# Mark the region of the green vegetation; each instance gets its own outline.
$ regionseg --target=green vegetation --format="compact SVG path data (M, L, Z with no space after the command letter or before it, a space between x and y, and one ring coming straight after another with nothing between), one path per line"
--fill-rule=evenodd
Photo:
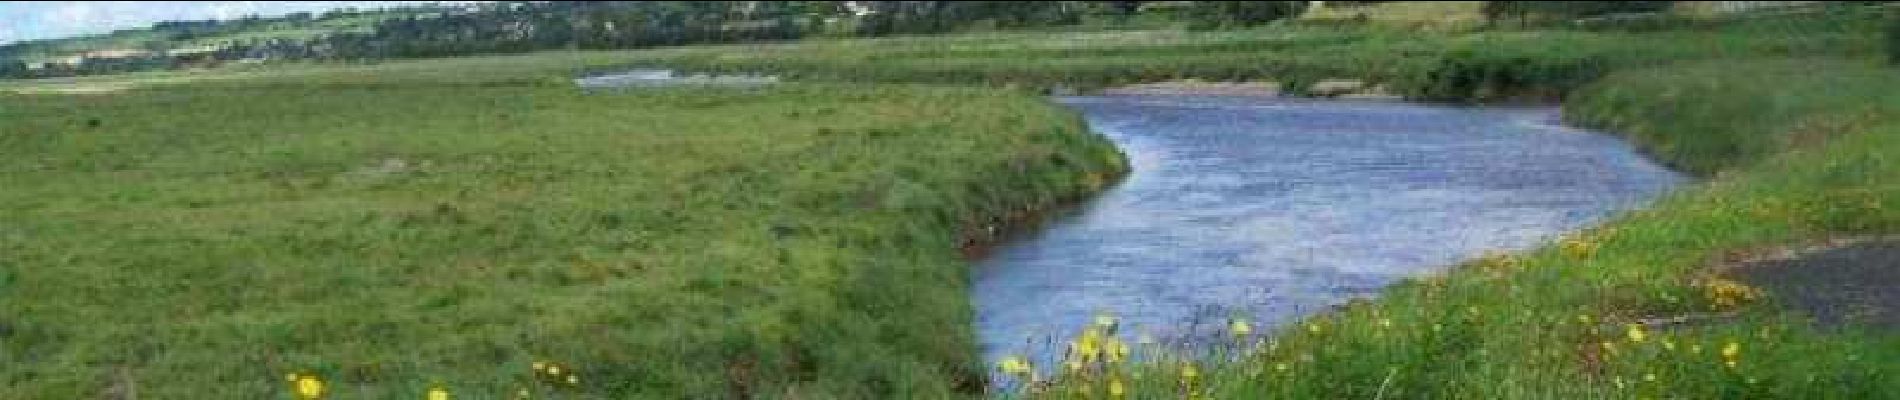
M443 77L378 70L395 79L372 87L313 80L173 87L98 95L0 95L0 242L0 396L6 398L84 398L129 393L161 398L269 398L283 394L285 373L313 373L341 398L419 397L433 383L472 395L532 391L604 398L761 396L940 397L980 386L958 244L978 239L1002 218L1039 210L1098 188L1122 168L1118 154L1065 110L1022 94L959 88L788 85L761 91L687 90L588 95L569 87L453 83ZM578 375L578 385L536 383L530 363L554 361Z
M1255 26L1299 16L1304 10L1306 2L1292 1L1198 1L1187 5L1187 13L1196 28L1225 28Z
M1900 65L1900 9L1893 9L1889 11L1889 20L1885 31L1887 52L1889 62L1893 64Z
M1312 81L1333 77L1366 79L1413 98L1457 102L1562 98L1573 121L1624 133L1660 160L1711 179L1700 187L1537 252L1489 257L1277 332L1269 344L1241 334L1225 362L1125 364L1119 357L1094 357L1037 395L1120 390L1135 398L1179 397L1185 390L1219 397L1518 398L1631 397L1869 398L1900 392L1900 340L1889 333L1809 326L1711 268L1724 253L1835 236L1899 232L1900 76L1880 64L1882 10L1830 6L1774 18L1736 17L1578 30L1455 30L1428 35L1378 24L1321 24L1213 31L1001 32L613 51L570 51L418 61L288 64L0 83L0 265L0 398L110 397L268 398L319 380L334 397L413 397L438 386L469 398L511 393L592 398L766 397L929 398L974 395L983 376L971 341L960 251L988 239L990 230L1098 189L1123 169L1119 156L1071 115L1016 88L1092 87L1176 79ZM801 82L761 89L695 89L583 94L567 81L577 74L632 66L777 73ZM1631 327L1644 319L1680 316L1698 323Z
M1479 1L1395 1L1353 2L1327 1L1324 7L1309 10L1300 17L1300 24L1325 24L1329 25L1358 24L1429 31L1464 31L1480 28L1487 24L1485 16L1482 12L1484 5L1491 2Z
M1546 23L1572 21L1578 18L1628 13L1650 13L1666 11L1674 5L1674 1L1486 1L1481 11L1487 19L1495 23L1504 20L1514 20L1523 25L1534 21Z
M851 37L1063 27L1101 29L1180 24L1210 28L1258 25L1296 16L1305 2L1187 2L1186 12L1145 12L1142 1L878 1L856 2L826 1L717 2L705 1L535 2L511 1L456 5L425 5L371 12L329 13L318 19L306 13L277 18L248 18L232 21L176 21L100 36L27 42L0 46L0 78L43 78L213 66L227 61L298 60L369 60L457 56L563 49L603 50L718 43L745 43L819 37Z
M1786 18L1750 18L1743 16L1709 20L1689 29L1644 32L1540 30L1429 34L1375 27L1285 27L1204 32L1154 31L1067 33L996 33L938 37L907 37L845 41L809 41L781 45L693 48L651 53L630 63L714 71L764 71L807 80L874 82L986 83L999 86L1056 87L1089 87L1190 78L1227 81L1260 80L1310 82L1333 77L1358 78L1387 85L1392 91L1416 98L1446 101L1474 101L1553 98L1616 69L1698 60L1749 59L1764 57L1824 57L1863 56L1878 52L1881 45L1874 33L1882 23L1882 11L1863 7L1837 7Z

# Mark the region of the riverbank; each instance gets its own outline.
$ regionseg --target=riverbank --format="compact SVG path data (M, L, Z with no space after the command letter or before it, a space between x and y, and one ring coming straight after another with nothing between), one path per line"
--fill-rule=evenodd
M1659 158L1710 177L1708 182L1601 227L1582 232L1538 251L1477 260L1450 272L1396 286L1369 302L1359 302L1274 334L1267 344L1236 347L1238 361L1199 365L1191 374L1179 363L1089 367L1048 393L1105 392L1114 380L1136 398L1179 396L1184 389L1215 398L1311 398L1315 397L1482 398L1675 397L1696 398L1883 398L1900 392L1900 334L1859 325L1814 325L1795 307L1783 307L1752 283L1724 266L1725 256L1767 247L1814 242L1828 237L1890 234L1900 230L1900 140L1900 75L1868 58L1734 61L1618 71L1569 95L1565 109L1572 121L1626 134Z

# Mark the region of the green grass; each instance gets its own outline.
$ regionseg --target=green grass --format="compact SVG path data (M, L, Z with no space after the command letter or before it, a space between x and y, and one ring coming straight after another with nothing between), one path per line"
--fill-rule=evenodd
M474 396L529 390L588 398L768 396L939 397L980 385L957 243L1003 216L1043 208L1095 189L1121 169L1118 154L1067 111L1027 95L978 89L791 85L761 91L687 90L591 95L563 87L441 85L415 82L377 87L290 85L175 87L90 96L0 95L0 253L0 398L80 398L132 393L155 398L271 398L285 395L284 374L308 371L324 378L339 398L417 397L432 383ZM528 366L535 360L554 360L579 373L580 386L536 384Z
M1311 9L1299 18L1301 22L1331 23L1362 23L1375 25L1444 31L1471 30L1487 25L1481 10L1482 1L1406 1L1402 2L1383 2L1361 5L1345 5L1333 4L1317 9Z
M1814 329L1765 302L1729 305L1709 261L1725 252L1834 236L1900 232L1900 166L1899 75L1880 67L1879 11L1823 8L1813 15L1716 21L1640 32L1535 30L1421 34L1384 28L1291 26L1230 31L1011 32L336 64L291 64L0 83L0 395L0 398L148 397L283 398L286 372L315 373L341 398L410 397L438 384L469 397L529 391L577 398L680 397L928 398L967 395L981 385L958 249L995 224L1027 216L1094 190L1123 168L1119 156L1067 111L1012 88L1088 87L1174 79L1306 81L1349 76L1380 82L1414 98L1459 101L1565 98L1572 121L1624 133L1653 156L1710 181L1549 249L1488 260L1393 288L1378 299L1280 331L1270 347L1235 346L1237 361L1203 364L1192 390L1222 398L1305 397L1467 398L1684 397L1866 398L1900 392L1900 342L1890 334ZM573 75L641 65L783 74L801 82L759 90L676 90L586 95L568 85ZM1046 396L1105 389L1113 374L1138 398L1182 396L1179 364L1161 362L1068 375ZM1640 344L1629 340L1625 324L1646 317L1732 312L1721 323L1647 332ZM531 373L534 360L558 361L582 380L570 386ZM1731 341L1740 348L1733 370L1719 352Z
M1882 52L1882 10L1862 7L1833 7L1787 16L1706 21L1679 29L1638 32L1592 32L1549 30L1454 32L1431 34L1376 26L1358 27L1289 26L1217 31L990 32L941 36L905 36L869 39L818 39L784 43L699 46L629 51L548 52L527 55L470 57L461 61L391 61L369 66L338 64L297 64L252 68L243 78L275 78L295 82L319 80L358 84L422 79L434 82L489 83L560 83L574 73L644 66L719 72L775 73L797 80L824 82L966 84L1044 89L1059 86L1087 89L1115 85L1189 78L1228 81L1267 80L1311 83L1326 78L1357 78L1385 84L1394 91L1418 99L1445 101L1548 100L1614 70L1700 60L1746 60L1764 57L1864 57ZM181 72L139 74L150 84L227 78L234 75ZM0 91L40 90L45 82L0 82ZM87 78L79 82L124 82L111 77Z
M627 63L718 71L776 72L800 79L829 81L983 83L998 86L1049 87L1053 86L1090 87L1175 79L1315 81L1322 78L1347 77L1386 83L1398 92L1422 99L1463 101L1539 97L1568 92L1610 70L1697 60L1753 59L1763 57L1859 57L1879 53L1881 10L1870 8L1825 8L1798 15L1713 21L1690 28L1652 32L1502 31L1432 34L1373 26L1336 28L1291 26L1212 32L1172 31L1091 32L1063 34L1000 33L943 37L902 37L868 40L799 42L791 44L716 46L648 53Z

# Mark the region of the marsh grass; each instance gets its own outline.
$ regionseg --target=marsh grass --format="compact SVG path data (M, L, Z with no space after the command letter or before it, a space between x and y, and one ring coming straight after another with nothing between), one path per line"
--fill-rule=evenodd
M0 294L2 398L84 398L129 393L158 398L271 398L287 393L286 372L318 377L336 398L419 397L435 383L468 395L535 391L601 398L762 396L941 397L980 381L956 243L960 234L1016 210L1043 207L1096 189L1123 168L1118 154L1067 111L1028 95L973 89L910 86L790 85L763 90L683 89L591 95L566 87L432 84L426 78L370 87L328 83L180 86L88 96L0 95ZM530 364L542 359L570 365L580 384L544 387L533 381Z

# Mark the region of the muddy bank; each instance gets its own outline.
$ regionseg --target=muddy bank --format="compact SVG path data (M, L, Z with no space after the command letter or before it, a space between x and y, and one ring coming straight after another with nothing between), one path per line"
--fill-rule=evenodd
M1393 93L1384 86L1353 79L1326 79L1309 83L1265 81L1230 82L1213 82L1197 80L1182 80L1144 83L1112 87L1101 89L1098 94L1105 95L1191 95L1214 96L1283 97L1308 97L1353 99L1401 100L1401 96Z

